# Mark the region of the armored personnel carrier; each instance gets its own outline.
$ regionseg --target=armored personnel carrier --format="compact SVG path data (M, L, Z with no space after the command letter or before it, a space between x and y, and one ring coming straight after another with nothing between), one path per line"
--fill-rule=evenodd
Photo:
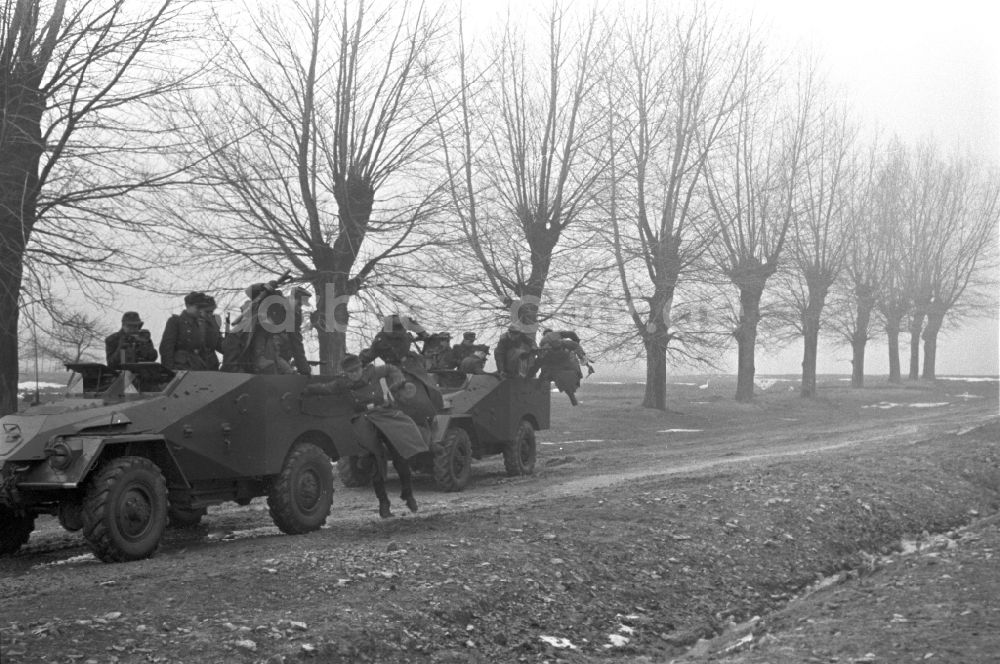
M354 427L364 395L301 396L306 385L323 377L212 372L171 371L155 363L135 363L113 371L100 364L67 365L75 374L71 396L0 418L0 555L15 552L28 541L38 514L55 514L66 530L81 531L98 558L107 562L137 560L154 554L169 520L182 526L197 523L210 505L230 501L245 505L256 496L266 496L272 521L285 533L294 534L318 530L328 517L334 495L332 461L362 455L362 440L371 427ZM429 397L435 386L419 380L398 402L402 409L430 421L433 453L421 462L432 464L441 485L456 491L468 482L471 458L502 452L510 472L531 472L535 457L534 430L548 427L549 384L523 378L503 381L491 376L460 376L443 379L444 406Z

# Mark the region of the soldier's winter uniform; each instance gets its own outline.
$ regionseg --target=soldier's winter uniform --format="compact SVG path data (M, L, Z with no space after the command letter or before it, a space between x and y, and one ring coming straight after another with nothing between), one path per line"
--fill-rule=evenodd
M217 370L219 366L212 326L198 310L208 299L203 293L191 292L185 298L186 310L170 317L166 324L160 345L161 363L169 369L182 370Z
M122 329L105 338L106 356L106 365L112 369L119 369L123 363L144 362L151 362L156 361L158 355L151 339L149 331L141 329L143 324L138 312L126 312L122 317Z
M430 449L425 436L410 417L395 407L393 394L404 386L405 380L401 370L394 365L362 366L358 356L347 355L340 365L345 374L337 377L332 382L307 386L303 395L351 392L357 400L359 391L367 389L365 399L359 403L360 414L352 420L352 426L362 442L363 447L374 457L373 486L379 502L379 517L386 518L392 516L390 502L386 491L384 470L386 457L391 459L401 482L401 498L412 512L417 511L417 505L412 489L411 475L408 459Z
M537 347L533 338L522 332L520 327L516 325L511 325L506 333L501 336L494 351L494 359L496 363L498 372L503 376L516 376L527 377L531 371L532 353Z

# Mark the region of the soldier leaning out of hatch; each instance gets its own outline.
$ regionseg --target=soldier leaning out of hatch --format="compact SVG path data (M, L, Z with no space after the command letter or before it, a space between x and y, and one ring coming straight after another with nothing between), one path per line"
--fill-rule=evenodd
M408 318L404 321L402 316L394 314L383 318L383 328L375 336L370 347L371 351L385 362L396 364L401 363L405 358L416 355L411 349L415 341L426 339L426 332L415 320ZM417 336L411 335L409 330L413 330Z
M463 335L462 341L452 348L452 356L456 366L460 366L462 361L466 358L474 354L478 347L475 343L476 337L476 333L471 331L465 331Z
M485 365L489 349L488 345L476 345L471 355L468 355L461 360L458 370L468 374L481 374L485 373Z
M303 396L351 393L357 398L358 391L366 390L366 401L356 403L359 414L351 421L363 447L369 454L368 463L373 465L372 476L374 490L379 503L380 518L391 518L391 504L385 488L386 458L391 459L401 482L401 497L411 512L416 512L418 508L413 492L408 459L430 449L415 421L395 407L395 394L407 387L402 371L398 367L388 364L377 366L370 364L364 365L358 356L347 354L341 363L342 374L329 383L308 385L303 392Z
M292 334L283 329L288 315L288 308L284 302L272 302L266 308L265 319L252 336L249 350L254 373L267 374L293 374L297 371L292 365L293 349Z
M180 314L173 315L168 319L161 339L160 348L161 361L164 367L174 370L216 370L220 367L217 352L221 342L213 329L218 327L210 323L205 313L211 305L210 298L202 292L191 292L184 298L185 308Z
M158 354L152 342L150 332L143 329L143 322L137 312L128 311L124 313L121 320L122 325L121 329L105 339L106 351L106 365L112 369L120 369L122 364L141 362L153 362L157 360Z

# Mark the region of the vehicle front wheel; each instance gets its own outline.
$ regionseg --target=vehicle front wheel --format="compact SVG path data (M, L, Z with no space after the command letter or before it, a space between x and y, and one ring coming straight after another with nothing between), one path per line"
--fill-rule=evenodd
M8 555L16 552L27 542L34 527L35 517L27 514L20 515L11 508L0 504L0 555Z
M333 490L333 475L331 460L322 449L311 443L297 443L290 451L279 475L274 478L267 500L272 519L281 531L287 534L300 534L320 529L325 522L331 509Z
M504 465L508 476L531 475L535 466L537 453L536 448L535 429L527 419L522 419L516 432L513 440L508 442L503 451Z
M162 473L156 464L144 457L127 456L110 460L95 473L87 486L83 507L83 533L98 559L107 562L120 562L143 559L153 554L158 546L166 526L168 503L166 483Z
M471 476L472 448L468 434L463 428L452 427L447 429L443 438L440 442L434 444L434 478L439 489L448 492L455 492L460 491L466 487Z

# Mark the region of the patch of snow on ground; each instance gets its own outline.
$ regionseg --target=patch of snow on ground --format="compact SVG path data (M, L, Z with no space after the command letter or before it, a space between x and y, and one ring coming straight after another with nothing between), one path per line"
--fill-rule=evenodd
M691 433L702 432L704 429L689 429L678 428L674 429L661 430L657 433Z
M605 644L605 648L623 647L629 643L629 638L620 634L610 634L608 637L610 643Z
M698 383L688 382L675 382L671 384L673 385L682 386L698 386Z
M587 381L593 384L604 385L624 385L629 383L617 381Z
M38 389L62 389L66 387L66 384L62 383L57 383L42 381L38 381ZM18 390L34 390L36 385L34 381L18 382Z
M578 648L568 639L561 637L557 637L545 635L540 635L539 639L543 642L557 649L566 649L577 650Z
M759 378L754 381L756 386L763 390L765 390L777 383L779 381L776 379Z
M572 440L556 442L542 442L541 445L558 445L580 443L603 443L608 441L602 439L583 439L579 440Z
M1000 377L982 377L984 376L974 377L946 376L944 377L938 377L937 380L959 381L972 382L996 382L1000 381Z
M972 399L985 398L981 395L976 395L966 392L965 393L954 395L948 395L948 396L957 398L968 399Z
M916 408L930 408L946 406L950 405L950 402L937 402L935 403L914 403L908 404L909 407Z
M53 562L42 563L35 565L34 568L40 568L86 562L98 562L95 556L91 553L86 553L61 560L51 561Z
M877 403L864 406L861 408L867 409L871 408L882 409L888 409L901 406L904 404L889 402L882 401Z

